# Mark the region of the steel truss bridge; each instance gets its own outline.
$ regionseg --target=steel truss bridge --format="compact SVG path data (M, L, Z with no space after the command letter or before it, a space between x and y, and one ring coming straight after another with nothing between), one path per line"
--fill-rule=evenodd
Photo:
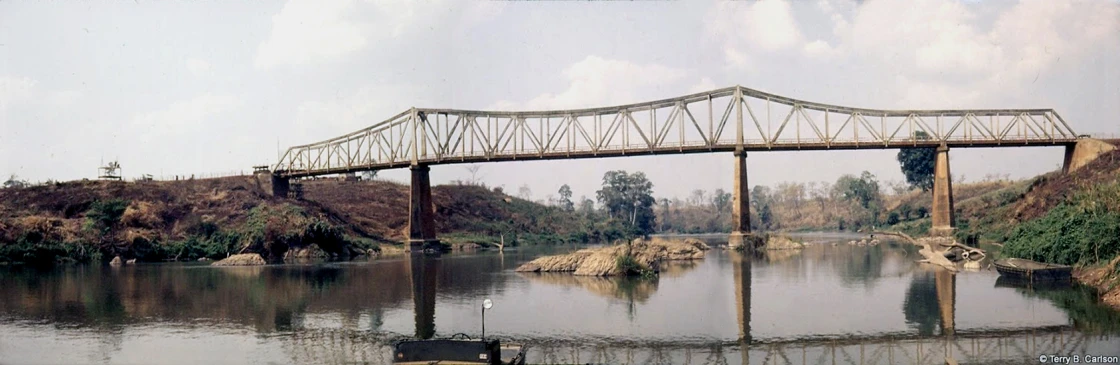
M328 140L288 148L272 171L278 176L291 178L422 165L522 160L561 159L711 152L852 149L886 149L923 146L976 147L1072 145L1079 137L1053 109L900 110L884 110L846 107L800 100L738 86L656 101L600 108L524 112L412 108L372 126ZM917 138L918 131L926 134L928 139Z

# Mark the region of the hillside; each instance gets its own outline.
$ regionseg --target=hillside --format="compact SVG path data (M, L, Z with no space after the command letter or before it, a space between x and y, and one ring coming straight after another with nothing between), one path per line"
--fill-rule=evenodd
M78 181L19 188L0 189L0 262L106 261L117 255L142 261L217 259L241 251L261 253L271 259L280 260L289 248L305 248L314 243L327 254L345 257L384 249L399 250L407 227L408 187L393 182L317 180L304 182L304 199L280 199L268 195L254 177L245 176L198 180L125 182L97 181ZM502 234L510 245L563 242L584 231L586 224L575 214L512 197L478 186L433 186L438 231L442 239L453 243L497 241Z
M533 244L567 241L571 235L583 231L581 217L555 207L547 206L474 185L441 185L432 187L432 197L435 207L436 229L443 241L460 242L468 237L481 243L494 242L503 234L508 241ZM313 180L304 182L304 199L307 203L338 213L340 219L355 227L363 227L371 236L395 242L402 242L406 237L409 201L409 186L383 181L349 181Z

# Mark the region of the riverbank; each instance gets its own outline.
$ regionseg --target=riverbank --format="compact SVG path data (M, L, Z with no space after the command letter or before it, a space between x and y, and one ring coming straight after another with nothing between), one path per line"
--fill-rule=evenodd
M979 195L956 201L957 240L963 242L974 240L980 243L997 243L1001 246L997 257L1016 257L1045 262L1076 266L1074 279L1082 284L1099 289L1101 300L1114 308L1120 309L1120 277L1116 263L1120 258L1120 151L1111 151L1071 173L1052 172ZM918 234L929 227L928 218L899 224L886 229Z
M1096 289L1100 297L1100 301L1116 310L1120 311L1120 256L1118 256L1106 265L1096 265L1084 267L1080 267L1074 270L1073 275L1074 279L1078 282Z
M342 259L401 251L408 220L408 186L386 181L311 180L303 182L303 198L273 198L254 176L238 176L222 178L173 181L78 181L51 183L28 187L0 189L0 264L47 264L85 262L135 261L144 262L218 260L241 253L258 253L266 262L280 262L293 255L302 258ZM437 229L447 246L464 248L496 246L504 239L506 247L570 242L612 236L608 228L589 224L577 214L506 195L501 190L472 185L433 186Z

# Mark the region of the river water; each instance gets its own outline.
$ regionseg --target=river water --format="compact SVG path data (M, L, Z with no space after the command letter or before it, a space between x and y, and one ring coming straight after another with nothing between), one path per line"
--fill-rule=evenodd
M106 364L287 363L391 363L390 343L408 337L446 337L458 333L481 336L481 301L488 297L496 303L486 314L486 336L528 344L530 363L848 364L944 363L947 356L963 363L1038 363L1039 355L1120 355L1120 314L1097 304L1089 291L1077 288L1025 288L1002 282L995 271L946 273L916 264L916 251L903 245L849 246L850 236L820 234L803 237L811 243L805 250L768 252L745 256L717 249L701 261L668 265L657 279L613 279L513 272L518 265L548 252L531 251L386 258L375 261L229 268L192 264L156 264L119 267L69 267L46 270L0 266L0 364L102 363Z

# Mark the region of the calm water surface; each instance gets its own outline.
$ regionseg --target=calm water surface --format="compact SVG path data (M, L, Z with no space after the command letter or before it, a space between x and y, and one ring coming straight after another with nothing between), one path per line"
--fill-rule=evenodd
M389 343L408 337L446 337L460 332L476 337L481 331L480 301L490 297L496 305L486 313L487 336L528 343L530 362L782 364L887 363L944 363L947 357L970 363L1036 363L1040 354L1120 355L1120 314L1095 304L1091 292L1074 288L1020 288L998 280L995 271L945 273L914 264L919 257L910 247L832 245L852 237L811 235L808 249L748 255L713 249L704 260L670 265L657 279L612 279L512 272L520 264L545 253L532 251L389 258L374 261L220 269L203 265L159 264L122 267L72 267L49 270L0 266L0 364L102 363L107 364L192 363L390 363Z

